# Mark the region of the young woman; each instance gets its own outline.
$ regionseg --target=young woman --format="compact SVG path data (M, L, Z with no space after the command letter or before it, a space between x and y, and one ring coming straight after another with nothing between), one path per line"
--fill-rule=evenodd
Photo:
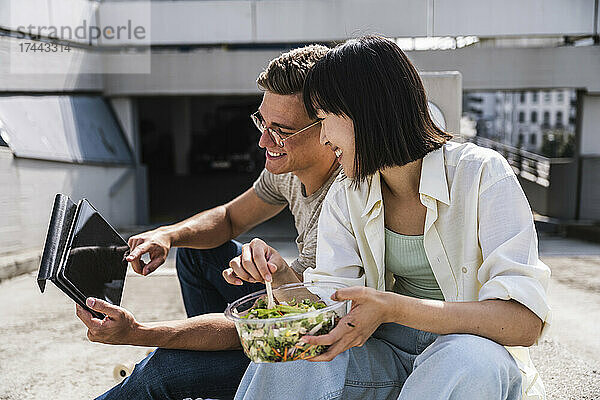
M498 153L472 145L447 142L452 137L435 126L429 115L424 89L416 69L394 42L380 37L366 37L349 41L331 51L313 67L305 82L304 101L310 117L322 118L321 142L331 147L347 175L333 184L324 202L319 222L316 270L304 272L304 281L334 280L350 284L350 288L339 290L333 297L352 300L352 311L327 335L304 338L305 343L330 345L327 352L311 360L331 362L303 362L268 365L250 364L238 390L236 398L371 399L544 399L544 389L527 351L548 324L550 311L545 294L550 271L538 258L536 233L530 208L511 167Z

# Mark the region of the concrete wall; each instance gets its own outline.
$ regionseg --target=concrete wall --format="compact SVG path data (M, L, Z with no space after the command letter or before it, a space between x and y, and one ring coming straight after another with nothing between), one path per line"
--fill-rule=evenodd
M393 37L414 36L454 36L477 35L484 37L501 36L545 35L559 36L592 34L594 30L594 0L508 0L491 2L476 0L328 0L284 0L156 1L142 0L96 2L85 0L5 0L0 3L0 27L14 30L20 24L76 26L85 18L91 22L97 17L103 25L120 22L119 14L140 17L140 13L151 13L150 31L152 44L205 44L331 41L359 35L377 33ZM102 10L117 7L119 11L116 15Z
M0 197L0 259L7 254L28 251L41 251L55 194L60 192L69 195L75 202L83 197L88 198L110 223L116 227L135 225L135 187L133 178L134 174L123 180L123 186L111 196L108 189L131 168L72 164L47 161L14 158L9 148L0 147L0 180L1 184Z
M582 219L600 221L600 94L593 95L589 94L581 94L579 100L581 102L580 111L582 114L580 117L581 125L579 128L581 136L581 144L580 148L581 158L581 186L579 216Z
M74 28L81 24L85 18L88 27L91 23L95 23L95 17L100 3L88 0L3 0L0 4L0 26L6 29L16 31L20 26L24 27L26 32L28 25L39 26L61 26ZM72 42L87 43L83 40L79 40L74 37Z
M439 71L456 70L463 75L463 89L468 90L508 90L558 88L580 88L600 94L600 48L596 46L581 47L516 48L488 48L468 47L454 50L438 51L413 51L406 54L422 71Z
M477 35L486 37L495 36L544 35L569 35L592 34L594 27L594 0L505 0L501 2L485 2L474 0L332 0L328 1L314 0L249 0L187 1L155 1L151 3L151 35L153 44L197 44L299 42L340 40L361 34L376 33L394 37L411 36ZM32 21L70 24L77 15L81 15L98 3L82 0L65 2L58 0L22 0L13 2L13 14L29 15L33 7ZM141 7L147 7L148 1L118 1L122 13L133 15ZM114 7L114 2L104 2L99 4L100 14L103 7ZM0 26L12 26L11 21L0 18Z
M148 75L107 75L105 93L109 96L170 95L184 96L229 94L233 95L246 94L259 94L255 81L257 76L270 60L281 53L276 51L227 51L219 50L203 50L190 53L158 53L153 56L152 73ZM462 82L460 73L444 71L435 73L423 72L421 75L430 101L434 102L444 114L448 129L453 132L459 132L459 124L462 102Z
M21 55L18 45L25 42L24 40L0 36L0 92L5 91L19 92L23 91L50 92L75 91L101 91L103 86L103 77L99 74L86 74L82 72L96 70L98 64L102 65L102 58L96 53L80 49L72 48L71 52L65 53L29 53Z
M140 145L137 130L137 114L135 108L135 101L130 98L124 97L115 97L110 99L110 103L114 111L119 124L123 131L125 137L133 153L134 159L138 160Z
M600 181L599 177L600 173L600 157L586 157L581 160L582 164L581 169L581 187L579 217L583 220L587 220L600 221Z
M542 215L567 221L571 221L576 219L577 201L577 163L572 159L559 161L555 159L550 165L550 185L546 187L519 176L518 179L527 197L531 207L534 211Z
M434 25L433 32L434 36L450 36L473 35L486 37L495 36L552 35L556 36L569 35L575 35L594 32L594 0L514 0L492 1L470 0L434 0Z
M576 218L577 200L577 163L571 159L563 162L554 161L550 167L550 185L548 188L548 209L545 215L566 220L573 220Z
M530 205L531 209L538 213L542 215L548 215L548 188L547 188L520 176L517 177L526 196Z
M459 71L462 75L462 85L465 90L525 89L544 88L583 88L600 94L600 53L597 46L581 47L499 49L485 48L467 48L444 51L414 51L406 53L421 71ZM218 94L242 94L257 93L255 78L266 66L269 60L278 56L282 51L266 50L229 50L216 49L200 49L189 52L157 51L152 54L150 74L113 74L105 76L105 93L110 96L149 95L195 95Z
M212 49L200 49L188 52L166 51L156 51L152 54L151 65L151 73L142 75L125 75L117 74L106 76L104 91L109 96L154 95L201 95L224 94L253 94L258 93L255 81L259 73L267 66L269 61L279 55L282 51L266 50L241 50L229 51L219 48Z
M366 34L381 34L393 37L410 36L426 36L428 27L432 24L428 20L429 11L428 2L420 0L335 0L331 1L309 0L293 1L277 0L253 1L256 5L256 18L254 22L256 34L254 42L300 42L341 40L351 37Z
M136 100L128 97L114 97L109 100L117 119L132 150L135 166L135 207L136 211L135 222L136 225L143 225L148 224L149 220L148 187L148 183L147 170L145 165L141 164L141 140L138 126L139 120Z
M415 36L454 36L477 35L485 37L499 36L548 35L555 36L589 34L594 32L594 0L507 0L494 2L475 0L339 0L323 1L319 0L201 1L184 1L152 2L152 43L157 44L190 43L239 43L300 42L340 40L363 34L381 34L392 37ZM175 26L169 21L179 21ZM136 6L134 1L126 2Z
M455 71L449 71L447 72L424 72L420 74L423 82L428 99L440 108L445 119L447 131L458 135L460 131L460 120L462 113L462 77L460 73Z
M581 154L584 156L595 156L600 157L600 94L594 95L585 94L580 101L582 101L581 132ZM599 70L598 80L600 81L600 72Z

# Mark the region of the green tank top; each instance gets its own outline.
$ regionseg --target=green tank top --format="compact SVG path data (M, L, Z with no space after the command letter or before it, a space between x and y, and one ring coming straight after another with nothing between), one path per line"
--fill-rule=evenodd
M423 235L415 236L410 236L399 234L389 229L385 228L385 261L386 269L394 274L395 280L393 291L400 294L418 298L445 300L436 280L428 260L426 254L423 242Z

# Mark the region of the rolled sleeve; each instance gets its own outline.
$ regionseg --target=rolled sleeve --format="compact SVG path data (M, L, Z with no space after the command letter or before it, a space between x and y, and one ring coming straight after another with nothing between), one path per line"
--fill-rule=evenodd
M551 271L538 257L537 236L533 219L527 200L515 176L504 177L486 189L479 195L479 237L483 258L477 277L481 285L478 297L479 301L491 299L514 300L524 305L539 317L544 323L542 335L546 333L551 321L551 312L547 297L547 289Z

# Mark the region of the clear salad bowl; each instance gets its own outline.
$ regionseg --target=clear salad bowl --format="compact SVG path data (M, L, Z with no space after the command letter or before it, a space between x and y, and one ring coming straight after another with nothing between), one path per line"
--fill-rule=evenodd
M298 341L305 335L320 335L328 333L349 310L349 301L340 302L331 300L330 296L337 290L347 286L337 282L318 282L286 284L272 290L277 304L274 309L267 309L266 290L262 290L243 297L228 306L225 312L226 318L234 321L245 354L254 362L264 363L293 361L311 358L326 351L326 346L311 345Z

